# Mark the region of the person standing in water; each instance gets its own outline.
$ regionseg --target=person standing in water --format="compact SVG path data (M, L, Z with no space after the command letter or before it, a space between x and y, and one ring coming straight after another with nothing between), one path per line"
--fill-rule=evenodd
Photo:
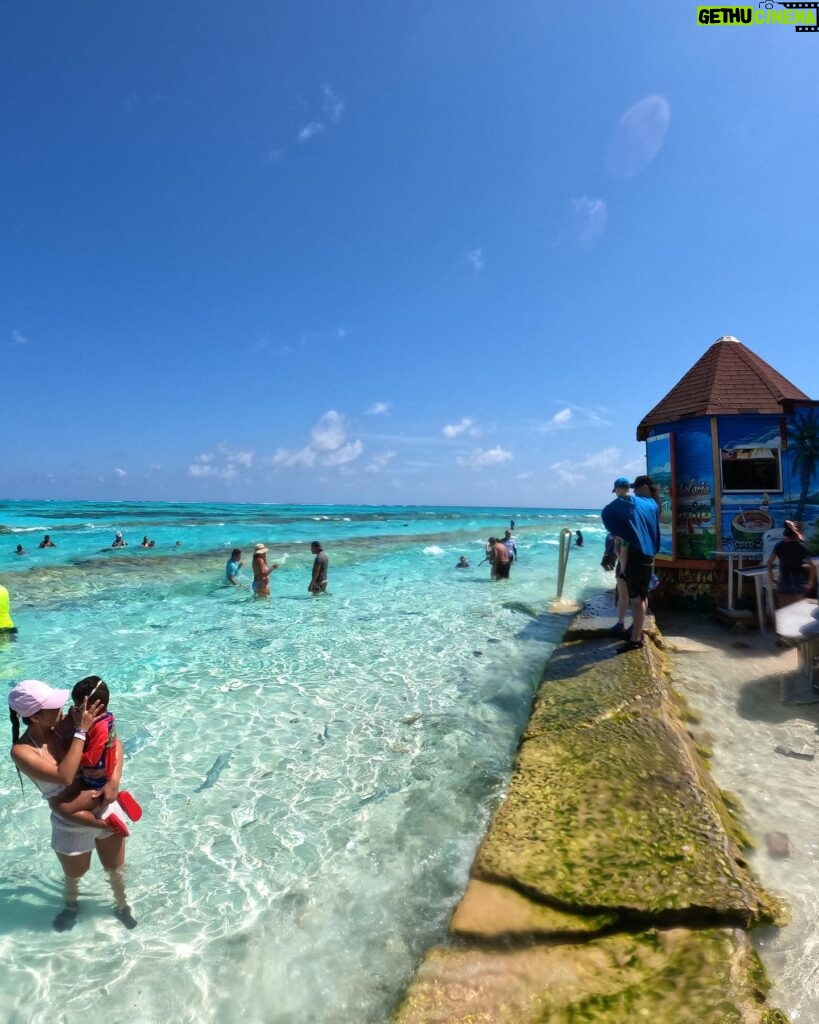
M280 566L276 563L268 567L266 560L268 549L261 543L255 546L252 564L254 578L251 586L255 597L266 598L270 596L269 577Z
M240 586L238 577L239 571L243 565L241 549L236 548L232 550L230 557L227 561L225 570L226 582L232 586Z
M517 548L515 540L512 535L510 530L506 530L504 536L503 543L506 548L511 560L513 561L517 561Z
M61 709L69 699L69 690L57 690L38 680L24 680L11 690L8 697L12 730L11 758L19 771L34 782L45 800L50 802L61 794L77 775L89 731L104 713L101 702L84 700L72 718L63 718ZM56 931L67 931L75 926L78 913L79 882L91 866L91 854L95 850L106 873L115 899L115 915L126 928L134 928L137 923L127 902L123 873L125 861L125 837L114 833L64 819L51 805L51 844L63 869L65 905L52 922ZM117 740L117 766L102 790L102 800L112 804L117 798L122 764L122 744Z
M318 541L311 542L311 551L315 556L313 564L311 580L308 586L308 592L317 595L326 592L327 584L327 572L329 561L328 556Z
M49 534L45 534L43 540L40 542L39 547L40 549L56 547L56 545L51 539Z

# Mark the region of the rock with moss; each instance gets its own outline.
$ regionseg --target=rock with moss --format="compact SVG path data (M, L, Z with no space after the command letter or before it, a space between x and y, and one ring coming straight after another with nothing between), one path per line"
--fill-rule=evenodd
M770 1024L788 1017L763 1005L768 985L761 965L743 933L729 929L673 930L603 936L581 944L534 945L521 949L431 949L393 1018L395 1024L619 1024L642 1020L674 1024Z
M746 925L784 921L783 907L761 888L746 866L738 840L739 831L678 716L670 690L642 651L612 659L608 643L569 643L557 651L537 696L505 801L497 811L475 861L472 875L485 881L501 882L556 908L573 913L616 913L622 921L698 922L720 920Z

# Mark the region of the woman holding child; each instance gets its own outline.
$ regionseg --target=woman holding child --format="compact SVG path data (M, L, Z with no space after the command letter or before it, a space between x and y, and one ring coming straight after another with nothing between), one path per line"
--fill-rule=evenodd
M128 829L115 833L97 813L84 813L82 801L75 800L79 812L65 816L71 808L64 802L67 794L76 795L78 787L71 788L81 767L89 732L106 714L106 706L96 697L87 695L76 701L71 713L64 717L61 710L69 698L68 690L53 688L38 680L25 680L13 688L8 696L13 740L11 756L18 770L32 780L51 806L52 844L64 873L65 906L52 923L57 931L72 929L77 920L79 880L91 866L91 853L95 850L108 877L116 903L115 915L127 929L137 925L128 905L124 888L125 838ZM123 762L121 741L115 740L115 757L111 759L111 770L97 797L97 808L118 812L122 810L116 802Z

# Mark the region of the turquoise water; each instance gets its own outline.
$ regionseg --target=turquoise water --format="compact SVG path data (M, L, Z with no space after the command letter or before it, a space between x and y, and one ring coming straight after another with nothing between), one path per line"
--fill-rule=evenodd
M72 933L59 935L50 928L60 897L60 870L48 844L48 812L29 782L23 794L9 759L0 773L0 1002L14 1022L77 1021L103 1012L106 1020L289 1024L382 1024L426 947L442 939L484 828L506 785L518 736L545 661L566 625L565 616L552 613L560 528L583 529L586 545L571 551L564 597L579 599L612 581L600 568L604 533L598 512L558 510L38 503L0 502L0 578L10 591L19 638L0 647L0 682L5 690L26 675L67 686L90 672L105 676L128 756L124 778L147 812L129 840L129 894L140 927L129 933L112 917L110 895L98 865L83 879L81 921ZM279 563L268 602L222 584L225 559L233 546L244 547L247 578L251 547L262 540ZM508 526L514 517L520 556L509 582L491 583L481 561L485 537ZM311 539L320 539L330 555L329 597L308 596ZM108 547L119 528L131 545L122 551ZM44 532L51 533L56 549L35 549ZM146 533L157 542L151 551L135 547ZM472 569L453 570L459 554L468 555ZM512 606L515 601L534 607L536 619ZM18 542L30 553L12 554Z

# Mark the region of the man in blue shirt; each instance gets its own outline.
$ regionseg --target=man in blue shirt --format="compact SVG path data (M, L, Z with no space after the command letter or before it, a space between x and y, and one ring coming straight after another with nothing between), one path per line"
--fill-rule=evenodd
M659 504L655 497L651 496L657 489L649 476L638 476L631 486L633 493L632 501L624 501L619 496L602 510L602 518L607 530L621 539L621 544L627 545L627 555L624 573L632 609L632 628L630 639L620 648L619 652L640 648L643 644L643 627L648 605L648 593L653 570L654 558L660 548Z
M233 549L229 558L226 564L226 580L229 585L236 586L240 585L238 577L239 571L243 564L241 560L242 553L240 549Z

